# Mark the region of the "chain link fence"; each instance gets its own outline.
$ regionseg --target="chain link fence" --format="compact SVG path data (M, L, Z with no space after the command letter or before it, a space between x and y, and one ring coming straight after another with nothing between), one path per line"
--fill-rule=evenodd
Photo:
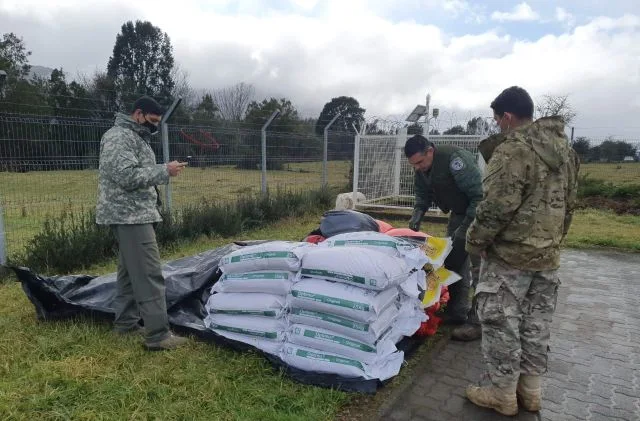
M30 239L40 231L48 217L56 217L65 212L87 211L95 207L97 190L100 138L113 124L113 119L93 118L53 117L19 114L0 113L0 203L4 223L3 227L7 254L21 251ZM253 127L223 127L188 124L169 124L169 156L171 160L186 160L190 164L180 176L171 179L171 210L178 210L186 206L206 202L233 201L245 194L259 193L261 189L261 132ZM298 191L322 188L322 175L324 139L314 133L282 133L267 130L267 185L269 190L289 190ZM354 133L328 132L327 186L346 191L353 152ZM159 162L163 161L161 135L153 138L151 145ZM164 186L159 186L164 200Z

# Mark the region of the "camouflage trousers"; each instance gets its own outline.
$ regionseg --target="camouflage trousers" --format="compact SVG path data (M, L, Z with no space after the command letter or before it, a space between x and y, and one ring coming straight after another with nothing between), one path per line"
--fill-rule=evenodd
M482 351L492 383L499 387L506 387L517 383L520 373L530 375L540 375L546 372L548 347L552 318L556 305L558 288L560 284L557 270L537 271L524 271L509 267L493 258L483 259L480 271L480 277L476 292L478 315L482 328Z

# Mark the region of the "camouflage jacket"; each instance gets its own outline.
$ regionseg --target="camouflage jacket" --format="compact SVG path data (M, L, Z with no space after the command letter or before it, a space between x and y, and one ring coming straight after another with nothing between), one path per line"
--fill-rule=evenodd
M559 245L568 231L576 202L579 161L577 154L569 145L564 130L564 124L558 117L543 118L504 134L493 135L480 143L480 150L488 164L483 182L483 199L476 209L476 217L467 233L466 251L478 254L484 250L511 266L523 270L550 270L559 268Z
M161 184L169 184L169 175L166 165L156 163L156 157L148 142L151 135L147 129L133 121L130 117L123 114L117 114L114 126L103 135L100 148L98 191L96 214L96 223L103 225L126 224L142 224L158 222L162 220L157 208L157 193L155 186Z

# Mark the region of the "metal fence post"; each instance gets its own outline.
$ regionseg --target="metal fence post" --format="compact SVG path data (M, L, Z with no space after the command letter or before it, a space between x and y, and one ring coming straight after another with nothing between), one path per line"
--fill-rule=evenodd
M163 116L161 124L161 135L163 156L163 160L165 164L170 162L170 156L168 134L169 132L168 121L175 111L177 107L181 102L183 98L178 97L171 105L168 109ZM169 214L171 214L172 200L171 191L171 187L170 182L165 186L165 208Z
M353 174L353 195L352 195L354 202L356 201L358 189L359 168L360 150L360 134L356 132L354 143Z
M7 258L6 237L6 233L4 221L2 204L0 202L0 265L7 265Z
M261 190L264 195L267 191L267 161L266 138L266 130L273 120L280 114L280 110L275 110L271 115L267 121L262 127L261 132L261 169L262 175Z
M328 167L327 169L328 163L328 130L334 123L340 115L339 111L325 127L324 130L324 141L323 152L322 175L322 187L326 189L328 182Z
M394 177L393 192L394 196L399 196L400 192L401 171L402 159L402 150L405 143L407 139L407 135L408 131L406 127L405 128L401 128L396 136L396 144L394 150Z

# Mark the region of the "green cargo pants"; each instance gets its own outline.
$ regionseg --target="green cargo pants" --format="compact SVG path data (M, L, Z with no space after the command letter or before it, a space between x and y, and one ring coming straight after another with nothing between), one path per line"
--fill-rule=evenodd
M448 268L459 274L463 279L449 286L450 300L447 306L447 312L450 317L462 321L466 320L470 323L479 324L476 312L476 302L475 297L470 298L470 287L476 287L479 278L480 260L480 256L474 255L468 255L464 249L466 236L453 242L454 248L451 253L459 253L464 255L463 259L455 259L463 263L458 267L454 267ZM464 221L466 215L450 214L447 229L447 235L453 238L454 234ZM465 234L468 227L463 227Z
M157 342L167 337L169 330L165 291L165 282L161 270L161 263L154 229L152 224L140 224L136 225L114 225L112 228L119 245L119 261L117 275L117 293L114 303L116 313L115 317L114 328L119 331L125 331L135 328L141 317L144 323L146 342Z

